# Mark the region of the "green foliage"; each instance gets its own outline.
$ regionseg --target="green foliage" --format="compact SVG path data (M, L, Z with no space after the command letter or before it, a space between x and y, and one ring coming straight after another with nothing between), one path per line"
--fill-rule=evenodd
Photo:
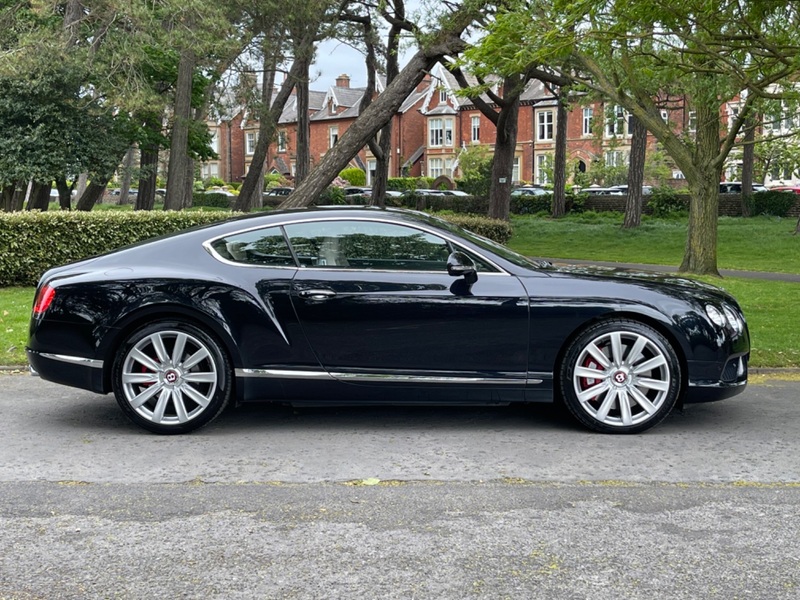
M231 208L232 202L235 198L222 193L211 191L206 192L194 192L192 200L192 205L196 207L210 207L226 209Z
M503 220L471 215L463 215L443 214L439 216L463 228L482 236L493 240L504 245L510 239L513 233L513 228L511 223Z
M338 175L354 186L366 186L366 173L362 169L356 168L343 169Z
M206 190L212 187L221 187L225 186L225 181L218 177L209 177L203 181L203 183Z
M414 190L420 188L431 188L435 179L427 177L402 177L400 178L389 178L387 182L387 189L395 191L405 191Z
M462 178L458 181L459 188L472 195L487 198L489 194L491 182L492 156L487 148L480 146L476 146L467 149L459 155L459 164L462 174Z
M540 213L550 213L552 205L552 194L544 194L536 196L526 195L512 196L510 202L510 211L512 214L525 215L530 215Z
M0 213L0 245L4 250L0 255L0 286L35 284L44 271L55 266L113 250L120 247L156 236L181 230L192 226L210 223L230 217L230 213L221 211L211 212L187 211L176 212L128 211L101 211L97 212L34 212Z
M329 186L319 197L313 204L325 206L326 205L345 205L349 203L345 198L344 189L336 186Z
M455 213L484 215L488 214L488 199L472 196L468 197L462 196L436 195L421 195L416 194L403 198L407 207L420 210L439 211L451 211Z
M647 200L647 205L654 216L661 217L669 216L670 214L687 211L689 207L687 197L679 194L672 188L668 186L660 186L653 189L652 193Z
M766 215L784 217L788 214L789 210L794 206L798 196L792 192L774 191L767 191L753 194L744 198L744 200L750 211L751 216Z

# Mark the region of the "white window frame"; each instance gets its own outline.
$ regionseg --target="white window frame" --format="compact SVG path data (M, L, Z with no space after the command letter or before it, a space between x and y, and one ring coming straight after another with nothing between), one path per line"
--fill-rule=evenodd
M547 171L552 169L553 162L553 158L552 154L538 154L536 157L536 168L535 179L537 184L542 185L550 183L549 177Z
M697 115L696 111L688 111L687 128L690 133L695 133L697 129Z
M439 103L441 104L445 104L447 103L449 98L449 94L447 90L443 89L439 89Z
M442 158L438 157L432 157L428 159L428 176L434 179L444 174L444 162Z
M620 137L626 135L626 126L628 122L627 114L623 107L619 105L615 105L612 110L611 116L607 118L605 129L606 137Z
M480 143L480 115L471 115L471 139L472 143Z
M217 128L215 128L210 130L211 136L211 140L210 138L209 146L211 150L218 154L220 150L219 148L220 136L220 130Z
M338 126L329 126L329 149L332 149L338 141L339 137L339 130Z
M594 112L593 107L584 107L582 113L582 136L588 136L592 135L593 124L594 118Z
M627 164L626 155L624 151L620 150L607 150L604 154L604 158L606 166L615 167L622 167Z
M253 155L255 151L256 146L258 137L258 132L246 132L246 155Z
M279 130L276 142L277 152L287 152L287 143L288 135L286 130Z
M550 109L546 110L537 111L537 141L553 141L554 139L555 128L554 119L554 111Z
M514 160L514 164L512 170L512 183L521 181L520 172L521 160L521 156L517 155Z
M429 134L428 139L428 143L429 147L442 147L444 139L444 132L443 119L439 118L433 118L428 120L428 130Z

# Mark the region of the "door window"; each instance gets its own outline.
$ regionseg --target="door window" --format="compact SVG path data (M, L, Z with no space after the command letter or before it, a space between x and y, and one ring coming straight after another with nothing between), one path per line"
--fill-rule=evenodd
M279 227L273 227L251 231L238 233L218 239L211 243L213 250L221 257L227 260L243 264L265 266L295 267L296 263L292 256L288 245Z

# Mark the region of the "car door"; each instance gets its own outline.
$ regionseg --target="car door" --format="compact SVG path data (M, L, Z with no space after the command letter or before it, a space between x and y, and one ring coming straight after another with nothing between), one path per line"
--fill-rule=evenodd
M420 228L375 220L339 219L285 225L285 230L301 265L293 280L291 299L302 328L321 365L335 378L358 385L468 386L491 389L493 385L523 388L526 380L528 344L528 298L519 279L478 258L478 280L470 286L463 279L449 276L445 267L449 253L457 248L453 241Z

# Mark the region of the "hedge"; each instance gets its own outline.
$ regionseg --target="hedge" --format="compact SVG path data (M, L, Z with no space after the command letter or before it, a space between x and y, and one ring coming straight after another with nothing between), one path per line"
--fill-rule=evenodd
M0 286L25 285L34 285L44 271L52 267L110 251L123 246L153 237L228 218L231 213L220 211L186 211L182 212L144 211L120 211L72 212L58 211L54 212L26 212L0 213Z
M126 245L191 227L220 221L233 216L229 211L193 211L173 212L153 211L31 212L0 213L0 286L34 286L46 269L108 252ZM447 215L447 220L504 244L513 232L509 223L483 217L456 215Z

